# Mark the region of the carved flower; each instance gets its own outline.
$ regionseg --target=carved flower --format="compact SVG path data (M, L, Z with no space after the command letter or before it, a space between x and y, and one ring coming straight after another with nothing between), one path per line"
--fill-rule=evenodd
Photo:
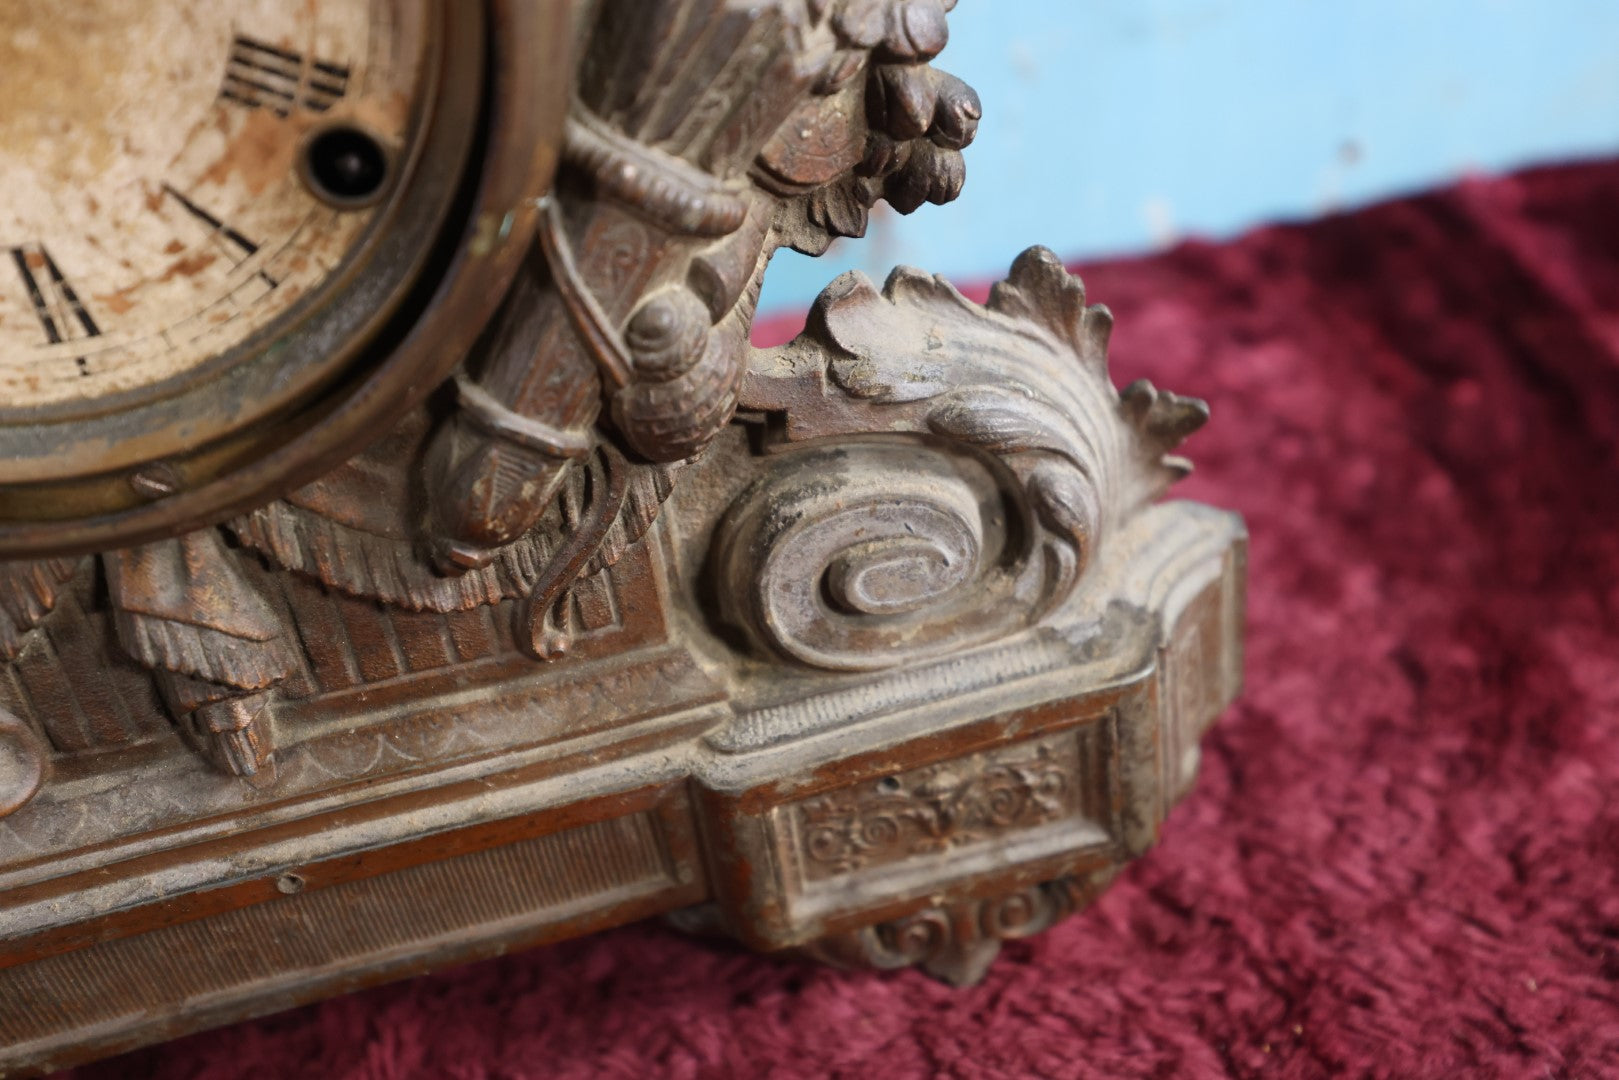
M825 169L788 168L784 152L762 158L767 173L803 180L827 178L828 182L799 200L796 227L785 232L793 249L812 255L823 253L835 237L864 235L869 208L881 197L901 213L910 213L926 202L945 204L959 197L966 171L960 151L974 139L982 112L978 95L961 79L923 63L942 48L946 39L944 13L954 7L954 0L810 0L816 18L829 17L846 47L871 50L878 61L869 66L865 90L866 138L862 157L853 166L853 172L831 180L829 173L845 168L844 160L828 158Z
M934 71L934 78L937 97L928 134L932 141L942 147L959 150L970 144L975 137L982 112L980 99L972 87L960 79L946 72Z
M885 198L896 211L909 214L925 202L944 204L959 196L965 177L965 164L960 151L942 148L925 139L900 144L874 132L868 141L867 156L854 172L818 189L798 201L803 216L801 226L783 233L793 249L812 256L823 254L835 237L862 237L867 230L869 208L880 198Z
M926 202L942 206L958 197L965 182L965 162L959 151L940 148L929 142L918 140L900 168L886 178L883 190L885 199L900 214L909 214Z
M946 148L959 149L971 144L983 112L976 91L959 78L931 67L890 64L874 67L867 85L867 119L870 126L898 140L908 140L925 137Z
M924 62L937 55L947 43L948 33L945 16L955 5L955 0L843 0L835 6L832 18L833 28L845 42L855 47L875 50L879 59L909 63Z
M806 214L809 222L832 237L861 237L866 233L869 207L874 198L866 183L858 178L851 177L817 190L807 199Z

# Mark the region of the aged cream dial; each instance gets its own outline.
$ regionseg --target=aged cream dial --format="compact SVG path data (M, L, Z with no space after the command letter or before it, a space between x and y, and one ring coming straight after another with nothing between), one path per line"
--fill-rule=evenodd
M572 0L0 0L0 560L91 553L206 527L298 487L363 449L444 382L495 310L528 254L557 159L571 80Z
M69 411L162 392L180 376L197 373L285 314L335 273L370 223L405 144L422 76L422 5L374 0L199 0L189 3L112 0L3 0L0 24L0 409Z

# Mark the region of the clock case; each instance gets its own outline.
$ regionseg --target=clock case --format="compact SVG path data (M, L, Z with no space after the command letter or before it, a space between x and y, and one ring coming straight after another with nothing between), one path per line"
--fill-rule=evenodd
M388 399L357 432L343 418L348 396L305 431L325 449L266 484L205 522L156 498L136 540L89 551L95 523L0 566L0 1069L43 1070L374 983L664 913L675 926L846 965L920 968L958 984L978 979L1004 940L1037 932L1084 906L1130 859L1145 852L1196 775L1199 737L1239 690L1246 537L1235 514L1158 497L1189 466L1172 452L1208 415L1202 403L1108 377L1109 316L1047 250L1025 251L980 305L938 278L900 268L882 286L849 273L823 291L798 339L773 349L748 344L760 278L778 246L818 255L838 236L860 236L878 200L903 213L956 197L981 109L971 89L930 63L945 43L945 0L605 0L575 7L499 1L480 11L481 122L450 246L430 260L393 340L419 381L365 383Z

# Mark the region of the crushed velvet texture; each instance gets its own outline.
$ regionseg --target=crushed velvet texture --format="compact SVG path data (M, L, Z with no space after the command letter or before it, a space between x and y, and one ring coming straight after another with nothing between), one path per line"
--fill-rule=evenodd
M1575 1077L1619 1075L1619 244L1619 165L1589 165L1487 181L1300 227L1270 228L1228 245L1189 244L1157 257L1082 268L1092 298L1115 309L1114 370L1207 397L1215 420L1187 446L1200 471L1178 493L1242 510L1252 527L1249 686L1208 741L1201 780L1169 821L1162 845L1129 870L1088 913L1007 951L979 988L955 992L916 974L855 975L749 955L645 925L458 969L188 1039L81 1070L81 1077L607 1077L1212 1076Z

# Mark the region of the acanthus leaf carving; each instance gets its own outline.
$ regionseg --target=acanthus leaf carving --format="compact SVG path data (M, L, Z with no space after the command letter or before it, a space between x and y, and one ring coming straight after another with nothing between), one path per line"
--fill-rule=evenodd
M744 386L744 407L786 414L781 430L789 444L880 434L912 438L907 448L882 450L856 443L834 456L806 448L805 465L785 458L734 504L720 531L716 557L729 588L725 616L765 649L815 667L872 670L993 639L1039 621L1073 595L1106 535L1185 470L1168 452L1207 416L1203 404L1134 385L1121 396L1109 380L1106 351L1113 320L1105 308L1087 304L1083 286L1049 251L1035 247L1020 256L984 306L969 301L945 279L901 267L880 290L858 272L842 275L818 297L801 338L757 359ZM907 596L905 610L883 601L840 607L831 576L853 574ZM909 483L863 481L859 457L883 475L915 474L925 460L954 474ZM970 455L947 455L914 439L940 436ZM999 469L970 464L973 454L989 456Z
M1182 466L1168 454L1207 419L1207 406L1200 401L1158 391L1142 380L1116 392L1107 375L1107 348L1114 320L1104 305L1087 305L1084 287L1049 250L1036 247L1022 253L982 307L965 298L948 280L904 267L895 270L881 291L855 271L835 281L816 302L806 336L825 350L830 380L852 396L879 403L934 402L928 413L931 429L1005 452L1038 449L1059 453L1119 499L1109 513L1121 513L1161 493ZM912 425L888 421L891 430L915 429Z
M1141 467L1153 477L1149 491L1155 496L1174 482L1190 474L1192 466L1189 460L1171 453L1189 435L1208 421L1209 409L1203 401L1157 390L1148 380L1137 380L1121 391L1121 408L1131 423L1143 436L1139 445Z
M979 447L991 453L1005 454L1036 450L1063 452L1060 440L1055 436L1057 417L1051 407L1008 388L975 386L942 392L925 418L929 430Z

